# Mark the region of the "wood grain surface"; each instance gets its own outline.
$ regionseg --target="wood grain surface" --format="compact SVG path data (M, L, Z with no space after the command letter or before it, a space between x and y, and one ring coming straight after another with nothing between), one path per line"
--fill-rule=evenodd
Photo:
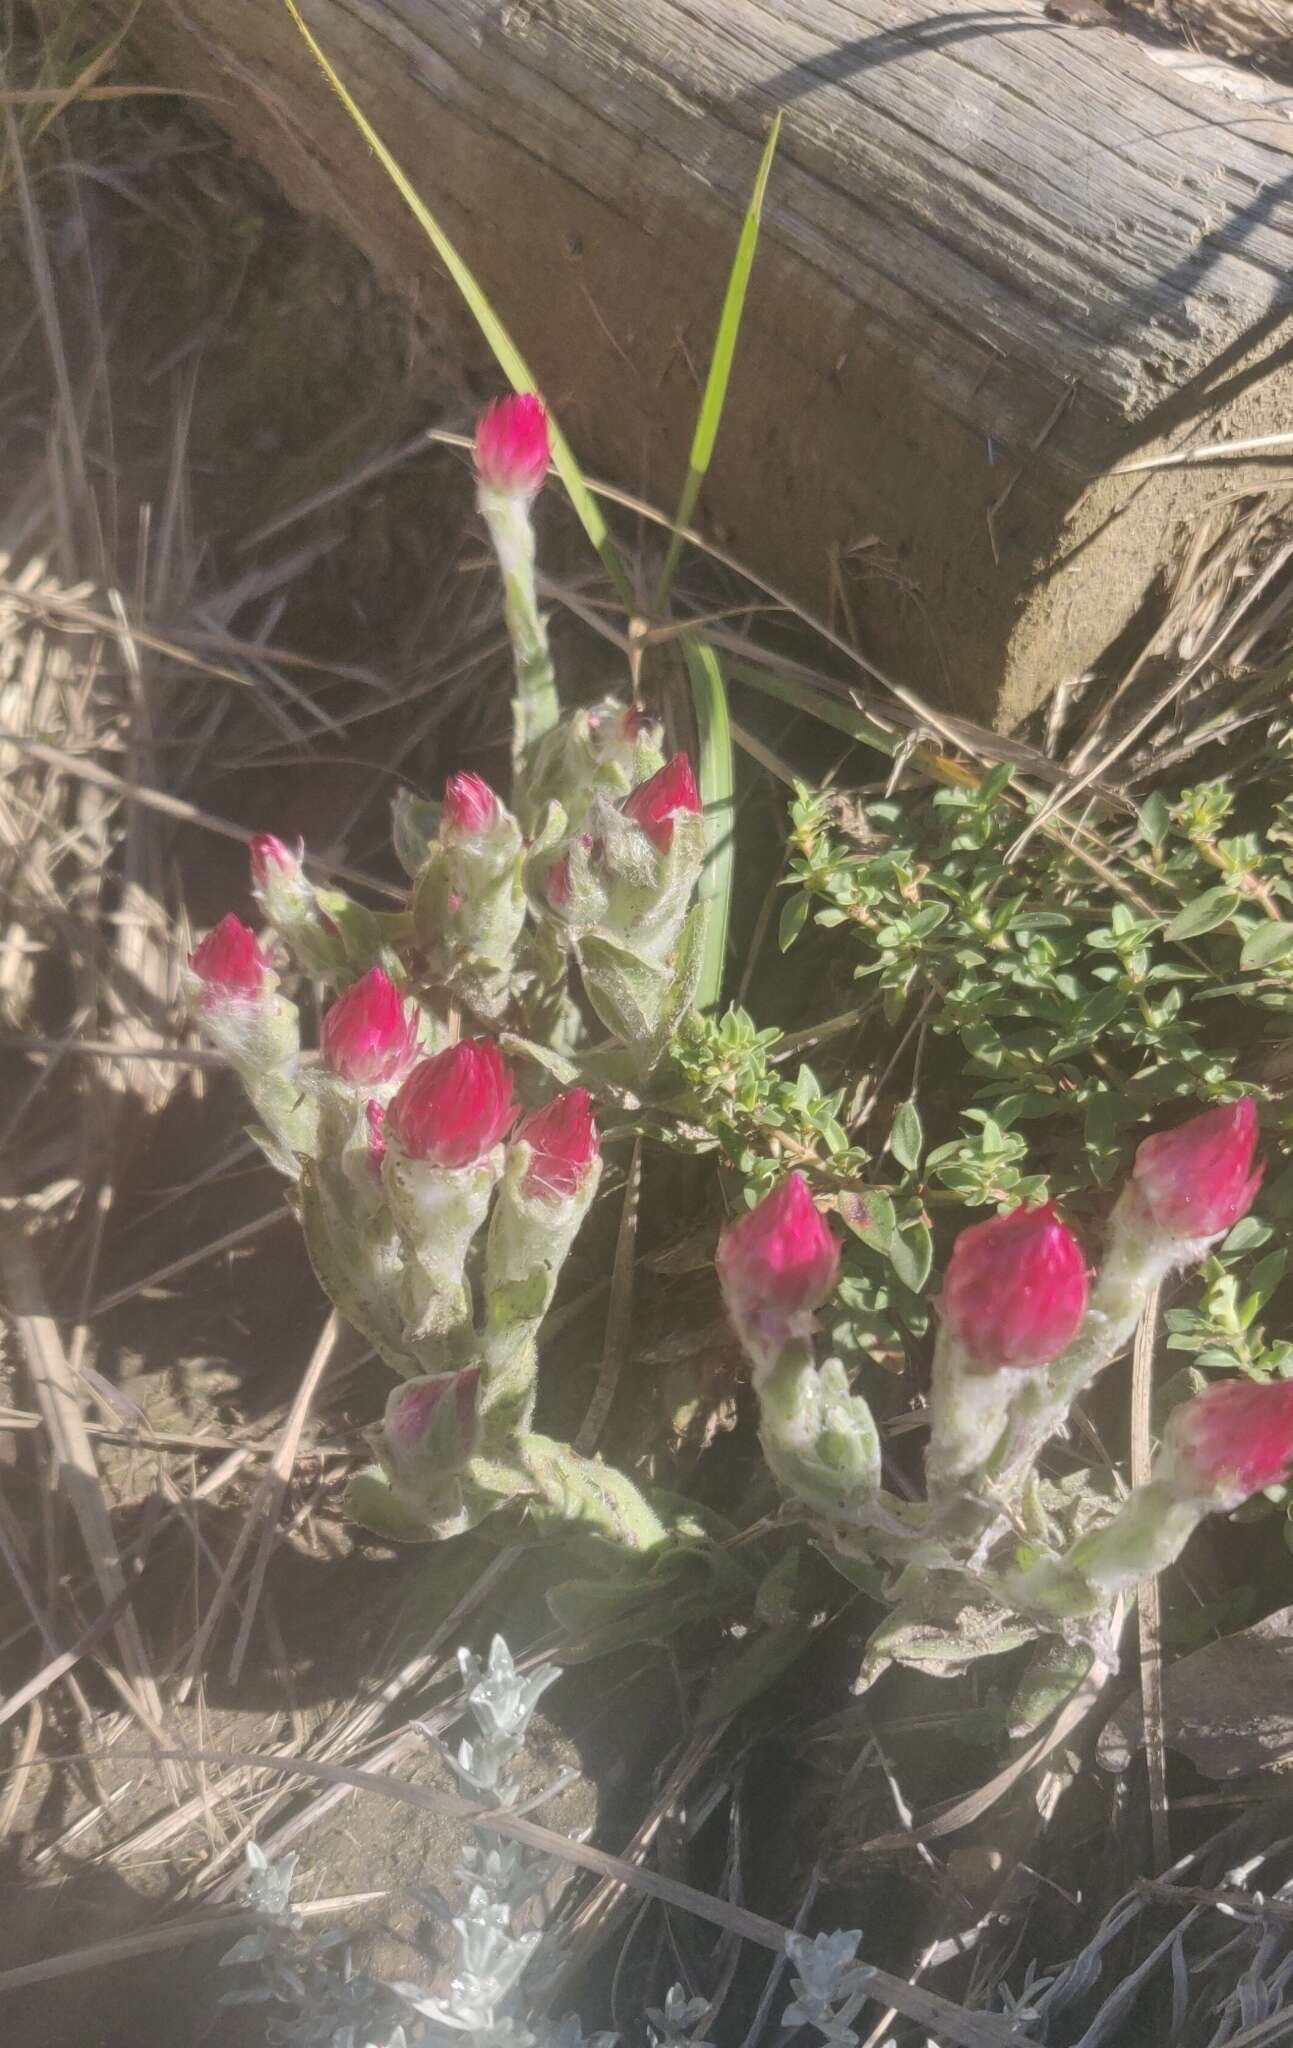
M731 402L703 515L733 549L824 605L833 550L861 565L856 615L872 654L964 712L1014 723L1060 679L1086 670L1134 613L1187 524L1211 498L1268 472L1181 468L1120 482L1105 473L1133 454L1287 427L1293 417L1293 106L1256 75L1125 25L1076 27L1050 20L1034 0L470 0L309 0L308 20L347 82L485 283L589 466L667 504L673 500L729 258L771 111L786 111ZM142 25L166 74L217 97L214 112L275 172L297 203L325 211L444 324L446 346L479 375L488 368L418 231L347 123L275 0L155 0Z

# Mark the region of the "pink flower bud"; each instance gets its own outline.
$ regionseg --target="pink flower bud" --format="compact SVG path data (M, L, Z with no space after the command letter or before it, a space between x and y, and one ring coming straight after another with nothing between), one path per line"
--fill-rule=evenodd
M486 408L477 424L474 449L476 471L481 484L497 493L534 497L544 481L549 459L549 440L546 414L541 400L530 392L497 400Z
M1264 1169L1260 1163L1254 1168L1253 1157L1258 1135L1254 1098L1247 1096L1197 1115L1176 1129L1149 1137L1138 1147L1132 1182L1142 1204L1159 1229L1171 1237L1188 1240L1210 1237L1226 1231L1248 1212L1260 1186Z
M197 946L189 961L190 970L201 984L204 1004L208 1007L232 1001L253 1002L263 997L271 967L254 934L235 914L229 913Z
M302 870L299 852L294 854L284 842L272 834L261 834L250 840L249 851L252 888L259 894L263 893L276 874L298 879Z
M368 1161L375 1179L380 1180L383 1161L386 1153L385 1123L386 1105L374 1098L367 1102L365 1112L368 1128Z
M545 871L542 878L543 892L549 904L559 912L564 913L572 908L574 888L570 853L566 852ZM592 853L594 843L591 834L581 834L579 843L585 853Z
M513 1120L512 1077L492 1040L461 1041L418 1064L389 1104L385 1128L409 1157L447 1170L475 1164L501 1139Z
M690 761L686 753L677 753L654 775L630 794L623 804L623 813L640 826L660 853L667 853L672 845L675 817L679 814L699 814L701 807Z
M1214 1384L1173 1411L1167 1425L1161 1463L1154 1476L1164 1470L1179 1491L1213 1499L1218 1506L1233 1507L1284 1477L1293 1465L1293 1380L1259 1384L1241 1379Z
M531 1157L522 1185L525 1195L567 1200L577 1193L600 1151L591 1098L585 1089L576 1087L523 1118L514 1135L513 1143L525 1142L531 1148Z
M743 1341L758 1348L780 1349L790 1337L808 1334L813 1311L831 1294L839 1277L840 1251L800 1172L791 1172L766 1198L722 1231L717 1254L717 1270L725 1302Z
M1084 1260L1077 1242L1049 1203L1031 1210L1026 1205L966 1229L956 1238L939 1303L944 1324L974 1367L989 1372L1005 1367L1026 1368L1049 1363L1069 1346L1086 1309L1087 1281Z
M457 1372L413 1380L394 1390L388 1400L384 1418L384 1432L395 1469L412 1478L420 1469L426 1478L456 1469L471 1457L479 1435L478 1401L481 1372L477 1366Z
M570 857L568 853L549 867L543 879L544 894L553 908L564 912L570 907L573 894L573 886Z
M381 967L373 967L329 1008L321 1025L321 1048L325 1064L337 1078L362 1088L389 1084L399 1078L417 1056L417 1015L407 1009L399 992Z
M497 797L483 779L469 772L451 775L446 783L441 820L441 838L459 840L475 838L489 831L499 817L500 809Z

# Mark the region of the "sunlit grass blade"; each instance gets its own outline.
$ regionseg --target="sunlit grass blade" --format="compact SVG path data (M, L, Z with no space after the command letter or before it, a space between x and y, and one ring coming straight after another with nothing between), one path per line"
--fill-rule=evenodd
M689 527L700 490L711 460L723 412L759 234L762 210L782 118L779 111L772 121L733 260L690 453L688 473L682 491L673 532L655 594L656 613L663 609L682 548L680 528Z
M517 391L538 391L534 375L467 264L342 81L302 17L295 0L284 0L284 5L332 89L421 226L454 281L506 376ZM634 603L631 585L607 525L570 448L555 421L549 416L551 456L588 537L597 551L622 601L630 607Z
M799 709L804 714L889 757L898 756L907 736L882 727L854 706L815 689L800 678L783 675L749 662L730 662L727 667L728 676L762 694ZM911 766L939 785L958 788L978 788L984 778L983 773L945 752L934 742L920 742L910 753Z
M851 703L834 697L799 678L781 674L755 663L738 661L728 663L728 676L762 694L787 704L822 723L890 757L896 752L901 736L882 727Z
M701 970L695 1005L703 1011L719 1002L724 980L735 854L733 749L726 687L722 663L714 647L691 635L683 643L700 741L698 785L706 823L706 858L698 889L699 900L706 906Z

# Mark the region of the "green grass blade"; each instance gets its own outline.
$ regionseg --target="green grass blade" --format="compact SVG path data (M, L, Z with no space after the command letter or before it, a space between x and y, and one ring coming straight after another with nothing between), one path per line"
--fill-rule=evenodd
M903 746L907 735L883 728L856 707L815 689L800 678L787 677L747 662L729 662L726 672L731 679L792 707L892 759ZM910 757L912 768L943 787L980 788L987 771L944 753L937 740L933 738L916 746Z
M655 603L657 614L663 610L681 552L682 536L676 529L689 526L705 475L711 461L723 412L757 244L765 195L783 116L777 111L766 142L732 264L693 439L687 476L683 487L673 533L657 587Z
M721 659L712 645L690 634L683 641L699 737L699 766L698 785L706 822L706 859L698 887L698 898L706 908L700 979L696 996L696 1007L706 1011L719 1001L723 987L735 862L733 747L725 679Z
M902 736L886 730L849 702L834 697L797 678L779 675L773 670L748 662L732 662L727 666L730 677L767 696L791 706L824 724L890 757L897 751Z
M522 355L470 269L364 113L357 104L301 16L296 0L284 0L287 11L334 92L421 226L459 290L506 376L517 391L537 391L536 381ZM563 435L550 414L549 423L552 458L577 513L622 601L630 608L634 603L631 585L604 518Z

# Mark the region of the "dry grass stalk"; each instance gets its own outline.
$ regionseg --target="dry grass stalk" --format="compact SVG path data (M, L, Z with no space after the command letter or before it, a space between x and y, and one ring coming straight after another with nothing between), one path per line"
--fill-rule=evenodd
M133 1686L133 1707L146 1731L160 1742L165 1736L162 1704L137 1620L128 1605L129 1592L91 1442L87 1435L70 1366L47 1306L36 1262L12 1203L12 1191L0 1177L0 1194L9 1198L9 1210L0 1227L0 1269L48 1440L54 1490L73 1511L105 1606L124 1603L115 1631L127 1677Z

